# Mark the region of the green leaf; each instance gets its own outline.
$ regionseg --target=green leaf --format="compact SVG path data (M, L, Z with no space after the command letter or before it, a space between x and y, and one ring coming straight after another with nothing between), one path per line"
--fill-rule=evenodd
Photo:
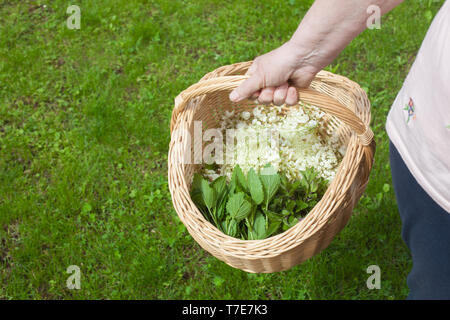
M224 233L232 237L236 237L238 233L238 229L237 227L238 225L236 221L237 220L231 219L230 220L222 222L223 226Z
M264 199L264 194L261 182L258 176L253 169L249 170L247 178L248 180L248 184L250 193L253 200L257 205L262 203Z
M319 186L317 181L314 180L310 182L310 192L315 192L317 191Z
M191 186L191 190L201 190L201 181L204 179L201 174L197 173L195 173L193 177L193 181Z
M229 191L231 195L232 194L235 192L237 185L237 172L238 171L234 170L233 171L229 187Z
M236 176L238 184L242 187L244 191L248 191L248 186L247 181L244 174L243 174L242 170L239 165L236 165L233 171L233 173L236 173Z
M280 177L276 172L275 174L268 172L264 168L261 173L260 178L264 189L265 197L264 202L265 200L266 208L268 208L268 205L277 192L280 186L281 180L280 181Z
M290 228L296 225L296 224L300 221L293 216L290 216L286 222L286 225Z
M222 194L225 190L227 185L226 184L226 178L225 176L221 176L214 180L211 185L214 189L215 190L217 195L218 195Z
M220 220L223 218L224 211L227 197L228 193L228 189L226 181L226 177L222 176L220 176L211 184L216 194L216 204L215 209L214 207L216 217Z
M299 212L309 207L308 203L307 203L301 199L300 199L296 201L296 211Z
M258 212L256 215L253 227L253 229L256 233L257 240L258 239L264 239L266 236L266 221L265 217L262 213Z
M220 167L215 163L207 164L209 163L205 164L205 169L210 170L214 170L214 171L218 169Z
M238 222L245 218L250 214L251 210L251 203L244 199L245 195L243 192L240 192L235 194L230 197L226 206L227 211L230 216Z
M281 221L274 221L269 224L269 228L267 229L266 236L269 237L276 233L278 230L281 224Z
M227 200L227 196L225 196L223 200L219 203L217 203L216 210L216 212L215 213L218 219L221 220L224 218L225 211Z
M294 210L294 208L296 204L295 200L289 199L289 201L287 202L285 207L288 212L293 212Z
M201 207L205 207L205 202L204 204L203 197L201 191L202 190L192 190L191 193L191 198L196 205L200 209Z
M264 210L265 215L266 213L267 219L271 222L282 222L283 217L275 212L268 210Z
M249 230L248 233L248 240L257 240L258 238L258 236L255 230Z
M193 182L191 188L191 198L198 208L202 211L202 208L206 206L204 202L201 187L201 182L203 179L201 175L197 173L194 174Z
M210 186L207 180L203 179L202 178L201 185L201 189L204 202L207 207L210 211L214 208L216 200L216 193L214 189L210 187Z
M293 182L288 185L289 191L289 196L293 195L299 188L301 185L301 181L297 180Z

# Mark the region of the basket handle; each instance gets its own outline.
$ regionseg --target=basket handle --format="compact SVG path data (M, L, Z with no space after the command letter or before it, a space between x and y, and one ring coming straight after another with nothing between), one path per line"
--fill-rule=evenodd
M362 145L367 146L371 145L374 135L370 127L364 123L353 111L343 105L335 99L326 94L317 91L311 88L298 88L299 99L309 104L316 105L325 112L335 116L340 120L351 128L357 135ZM175 115L183 111L186 106L188 101L194 98L205 94L222 91L230 91L238 87L244 81L250 77L247 75L234 75L232 76L221 76L199 81L198 83L194 84L179 94L175 99L175 107L173 111Z

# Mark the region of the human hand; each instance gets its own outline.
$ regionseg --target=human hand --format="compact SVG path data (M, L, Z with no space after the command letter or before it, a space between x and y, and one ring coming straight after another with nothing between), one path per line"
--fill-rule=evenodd
M373 5L380 7L382 14L386 13L402 2L402 0L315 0L313 4L304 17L296 31L289 41L277 49L256 58L247 73L250 77L230 94L230 101L238 102L250 97L258 98L259 102L267 104L272 102L277 105L286 104L295 104L298 100L298 94L295 87L308 87L316 74L323 68L334 60L338 55L350 42L354 38L367 27L368 14L367 10L368 6Z
M315 54L310 49L306 48L302 49L290 42L286 42L284 45L270 52L256 58L246 74L251 77L246 80L230 94L230 100L234 102L238 102L250 97L257 98L260 103L266 104L273 103L277 105L281 105L285 103L292 106L298 102L298 95L296 87L304 88L309 86L316 74L321 68L320 64Z

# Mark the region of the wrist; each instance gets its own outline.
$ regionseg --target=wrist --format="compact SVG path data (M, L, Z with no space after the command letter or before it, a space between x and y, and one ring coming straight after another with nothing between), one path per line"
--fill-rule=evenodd
M306 69L310 72L318 73L325 66L329 63L324 63L324 59L323 59L326 54L321 49L319 45L313 42L304 41L301 39L296 39L293 37L285 44L288 51L290 51L293 57L294 65L294 69Z

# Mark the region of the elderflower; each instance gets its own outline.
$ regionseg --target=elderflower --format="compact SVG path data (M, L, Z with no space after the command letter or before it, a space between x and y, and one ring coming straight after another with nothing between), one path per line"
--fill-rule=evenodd
M313 166L320 176L329 181L335 177L339 161L345 153L345 147L340 143L337 135L333 133L326 137L319 135L320 124L325 113L316 107L300 103L297 108L292 107L288 108L281 106L256 106L251 112L245 111L235 115L233 111L224 113L221 125L222 130L231 129L235 130L236 143L226 150L232 154L227 154L225 164L218 166L217 170L207 170L206 174L209 178L213 179L221 175L231 178L232 171L237 163L246 174L252 167L257 171L262 170L269 162L277 171L283 171L289 180L301 179L301 172Z
M247 120L250 118L250 113L246 111L242 112L241 115L242 119Z

